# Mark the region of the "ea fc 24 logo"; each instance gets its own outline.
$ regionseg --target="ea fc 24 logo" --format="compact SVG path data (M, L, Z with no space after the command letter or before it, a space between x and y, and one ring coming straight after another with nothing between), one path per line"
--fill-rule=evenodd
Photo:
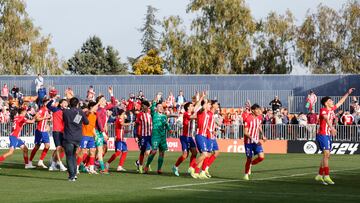
M305 143L303 148L305 153L308 154L315 154L317 151L317 147L316 143L312 142L313 141L309 141Z
M359 143L350 143L342 142L344 143L337 142L336 143L332 143L332 147L331 154L354 154L358 149ZM311 141L309 141L305 143L303 149L306 154L310 154L321 153L321 150L318 150L318 148L315 142Z

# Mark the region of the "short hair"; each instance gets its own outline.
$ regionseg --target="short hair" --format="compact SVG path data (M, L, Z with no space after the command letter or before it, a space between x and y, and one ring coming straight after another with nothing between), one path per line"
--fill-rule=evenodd
M101 95L96 98L96 103L100 103L99 102L104 96L105 95Z
M325 105L325 103L330 99L332 98L328 96L325 97L324 96L321 100L321 103L324 107Z
M118 116L122 115L125 111L124 109L119 109L117 116L118 114Z
M148 107L150 107L150 103L149 102L145 100L145 101L142 102L142 104Z
M187 102L184 106L184 110L187 111L188 111L189 108L191 104L191 102Z
M210 103L211 101L211 105L213 105L219 102L216 100L211 100Z
M93 101L90 101L88 104L88 109L90 109L96 105L97 103Z
M79 99L75 97L71 98L69 102L71 108L72 107L73 108L78 106L79 102Z
M251 110L260 109L261 107L257 104L256 103L251 106Z

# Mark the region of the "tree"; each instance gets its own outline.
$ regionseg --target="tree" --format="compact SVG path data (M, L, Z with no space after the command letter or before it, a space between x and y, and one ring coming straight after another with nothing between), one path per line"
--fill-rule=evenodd
M158 45L159 41L158 42L157 35L158 33L155 28L156 25L160 23L159 22L156 18L155 15L155 13L159 10L149 5L147 7L147 11L145 19L145 22L143 26L140 30L143 34L143 36L141 40L141 43L143 47L142 53L146 54L149 50L154 49L158 49Z
M279 15L274 12L269 13L265 22L260 21L258 24L256 37L254 40L254 44L256 51L256 57L248 62L246 68L246 73L267 74L284 74L292 72L292 63L291 59L290 54L295 52L295 41L296 27L294 23L294 18L292 13L288 10L285 15Z
M32 21L26 11L26 6L24 0L0 0L0 74L11 74L18 75L38 73L49 74L60 74L64 71L59 67L61 66L56 53L54 49L49 48L50 42L51 44L50 36L42 36L40 32L40 28L34 26Z
M158 75L163 74L163 63L164 63L163 59L159 56L158 57L158 52L154 49L152 49L148 51L146 55L138 59L136 63L133 66L133 71L135 75L142 75L146 74L151 75Z
M70 71L75 74L89 74L93 75L102 74L125 74L127 71L127 65L120 62L119 53L113 47L109 46L105 48L102 43L101 39L96 36L92 36L83 44L80 50L76 51L73 57L67 61L68 65Z
M341 52L342 46L340 30L342 26L342 19L338 12L333 9L320 4L317 9L317 13L307 15L304 22L298 29L297 46L298 50L297 53L299 61L304 65L309 67L312 73L322 74L327 73L341 73L341 66L339 62L341 61Z

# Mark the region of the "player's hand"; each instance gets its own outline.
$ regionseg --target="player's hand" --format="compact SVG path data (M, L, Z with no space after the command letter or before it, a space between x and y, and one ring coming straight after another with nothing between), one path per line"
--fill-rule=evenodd
M112 95L113 94L113 90L111 86L109 86L108 89L109 94Z
M332 136L336 136L337 130L333 127L332 127L330 132Z
M135 141L137 144L139 140L136 136Z
M351 88L348 90L348 94L351 94L355 89L356 88Z
M262 139L265 143L267 140L267 139L264 135Z

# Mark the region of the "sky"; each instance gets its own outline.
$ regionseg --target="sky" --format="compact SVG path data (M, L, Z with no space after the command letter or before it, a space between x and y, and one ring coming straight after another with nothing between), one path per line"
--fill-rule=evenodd
M89 37L94 35L99 36L105 46L111 45L119 51L122 62L127 62L126 57L137 57L142 50L141 43L142 34L137 30L143 25L147 4L159 9L155 16L160 20L171 15L178 15L183 19L185 27L189 28L191 21L196 15L186 13L186 8L190 1L188 0L26 0L27 10L28 14L33 20L35 25L41 28L43 35L51 35L52 39L51 46L55 48L60 58L65 60L71 57L82 45ZM257 19L265 18L270 11L274 11L281 14L285 13L287 9L291 10L297 20L297 24L301 23L308 10L315 11L317 6L321 3L338 10L347 0L246 0L246 4L250 7L253 16Z

